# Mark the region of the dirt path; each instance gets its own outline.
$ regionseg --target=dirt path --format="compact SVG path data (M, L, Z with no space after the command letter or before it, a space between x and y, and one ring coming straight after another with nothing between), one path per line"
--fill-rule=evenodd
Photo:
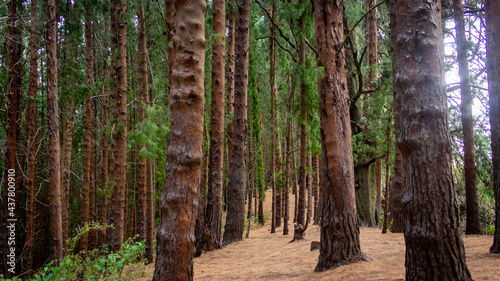
M310 251L310 241L319 241L320 234L318 226L310 226L306 232L305 240L289 243L293 235L282 236L282 228L277 228L277 234L270 234L270 218L265 225L259 228L251 227L250 238L240 242L232 244L220 250L205 253L200 257L194 259L194 280L339 280L404 280L404 239L402 234L388 234L382 235L380 229L370 228L360 228L362 251L371 257L374 261L362 262L341 267L327 272L317 273L313 271L319 255L318 250ZM475 280L500 280L500 255L489 254L488 249L492 242L492 236L464 236L468 266ZM151 265L147 270L145 277L140 280L150 280L155 266ZM265 204L266 213L270 213L270 203ZM290 229L293 234L293 227L290 223ZM293 203L293 195L289 200ZM271 198L269 193L266 198Z

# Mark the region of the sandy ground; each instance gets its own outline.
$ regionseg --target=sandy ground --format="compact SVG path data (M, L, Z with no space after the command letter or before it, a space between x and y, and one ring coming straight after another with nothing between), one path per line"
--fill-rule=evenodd
M304 240L289 243L293 235L293 226L290 222L290 235L282 236L282 227L277 228L277 233L270 235L270 220L269 218L263 227L253 226L250 232L250 238L227 246L223 249L205 253L200 257L194 259L194 280L201 280L345 280L404 280L405 273L404 260L404 238L402 234L381 234L381 229L371 228L360 228L362 251L374 260L352 264L322 273L315 273L314 268L317 262L319 254L318 250L310 251L311 241L319 241L320 234L318 226L309 226ZM467 262L474 280L500 280L500 255L489 254L488 250L492 242L492 236L463 236L466 248ZM155 265L150 265L146 270L145 275L139 280L151 280ZM266 213L270 213L270 203L265 204ZM294 202L292 195L289 202ZM271 198L270 193L265 198Z

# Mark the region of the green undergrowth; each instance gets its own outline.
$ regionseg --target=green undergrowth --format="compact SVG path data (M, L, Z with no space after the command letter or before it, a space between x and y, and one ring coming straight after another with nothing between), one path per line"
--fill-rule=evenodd
M70 254L66 255L61 261L59 266L54 266L54 260L48 263L32 276L30 280L42 281L51 280L123 280L125 279L132 280L144 275L146 266L145 264L144 253L146 246L143 241L137 241L138 236L131 238L123 242L119 251L112 253L109 252L107 245L101 246L88 252L81 252L75 253L74 250L78 241L84 233L96 230L102 230L110 226L92 223L80 229L75 236L67 240ZM22 280L18 278L8 279L13 281Z

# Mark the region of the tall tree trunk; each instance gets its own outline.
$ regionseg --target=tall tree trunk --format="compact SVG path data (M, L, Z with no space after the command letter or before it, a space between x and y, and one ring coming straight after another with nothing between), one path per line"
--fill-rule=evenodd
M224 90L225 86L224 71L225 39L225 34L226 30L225 23L225 1L219 0L213 1L213 30L216 39L213 44L212 65L212 83L211 106L210 150L208 188L206 216L206 230L205 247L207 251L221 248L222 244L221 237L222 209L223 169L224 133Z
M430 3L423 0L411 2L396 0L395 22L397 31L395 36L396 58L395 88L396 98L400 103L401 134L397 142L406 163L405 174L405 185L403 197L404 231L406 250L406 280L473 280L467 267L463 243L460 233L459 211L452 179L451 150L447 116L446 92L443 82L443 45L440 1Z
M18 1L14 0L10 0L8 4L8 17L7 21L8 29L7 45L8 57L8 79L7 86L8 92L6 100L7 106L6 138L5 145L4 176L3 177L4 181L2 198L0 202L1 212L0 251L1 256L4 258L0 265L0 273L4 273L8 277L15 272L7 271L13 267L7 266L8 258L5 257L10 253L11 245L8 244L8 237L12 230L7 231L7 228L10 224L9 219L17 219L19 208L19 203L16 199L18 191L21 189L21 184L16 181L16 174L22 173L17 164L17 154L20 122L22 86L22 73L21 50L18 12L17 9ZM14 186L8 185L8 178L14 179ZM15 210L10 209L13 205ZM19 271L19 268L14 269Z
M301 110L300 131L300 163L299 180L298 205L297 224L301 225L305 225L305 216L306 194L306 190L307 184L306 180L307 154L307 131L306 127L307 121L307 95L305 82L301 82L300 89L300 106ZM299 62L302 67L305 67L306 60L305 53L305 44L304 39L301 33L299 40ZM299 20L299 27L302 33L305 28L303 16ZM304 0L299 0L299 2L302 6ZM305 77L302 77L301 81L304 81Z
M35 209L35 178L37 166L37 146L36 142L37 126L37 107L36 100L38 89L38 51L37 14L37 0L31 0L30 39L29 47L30 63L29 83L28 94L30 98L27 104L26 121L28 140L28 159L26 207L26 217L25 242L22 256L24 260L23 264L22 273L33 269L33 255L32 251L34 243L34 233L35 227L34 223Z
M231 159L231 173L229 185L229 191L228 210L224 235L223 238L223 244L225 245L242 240L244 228L245 197L246 187L246 168L245 162L246 150L245 145L246 107L248 84L248 62L250 7L250 0L237 0L238 12L236 30L236 36L235 40L237 45L235 57L235 100L234 105L235 109L233 122L234 128L232 139L233 139L233 151Z
M495 194L495 231L493 244L490 249L490 253L500 253L500 136L500 49L500 19L498 16L500 13L500 5L499 1L491 0L486 0L485 2L487 29L487 63L489 91L490 118L491 134L492 160L493 164L492 171L493 183L493 187Z
M114 252L119 250L125 234L124 227L126 217L124 216L126 207L127 169L126 165L127 161L126 144L127 146L127 134L128 130L127 125L127 72L126 41L127 33L126 26L127 5L123 0L111 0L111 22L112 40L111 51L113 55L111 60L113 83L111 97L111 109L112 119L111 126L115 128L112 134L113 138L111 146L114 162L114 167L111 180L114 182L114 189L111 198L111 204L109 222L115 227L108 230L107 237L110 250Z
M227 71L226 69L227 91L227 116L228 120L227 127L227 134L226 132L227 140L228 160L226 166L226 177L231 178L231 161L234 143L233 142L233 125L234 103L235 83L234 79L235 71L235 38L236 16L236 0L230 0L229 3L228 20L227 53L226 63ZM227 184L223 193L225 205L224 206L224 210L226 210L228 201L229 191L229 185Z
M147 161L147 211L146 209L147 215L146 236L146 243L145 258L147 259L147 263L152 263L153 261L154 244L155 222L155 199L154 180L153 180L155 172L154 171L154 160ZM149 86L148 89L149 92L147 100L148 105L152 105L154 99L153 96L153 87ZM154 82L153 79L152 71L148 71L148 83L152 86ZM149 12L150 2L147 2L147 12ZM149 61L149 67L151 67L151 58Z
M202 151L204 106L205 102L204 91L205 35L205 17L206 5L205 1L195 1L175 0L173 4L174 12L168 16L173 16L172 43L169 50L171 59L170 106L171 111L170 142L167 151L166 180L162 196L161 209L161 221L157 234L157 256L153 280L193 280L194 233L198 204L198 195L200 183L203 157Z
M277 191L276 178L276 155L277 151L276 147L277 143L276 134L277 127L276 106L277 92L275 80L275 44L274 40L275 34L275 28L271 21L269 22L270 34L269 40L270 42L269 52L270 62L270 71L269 69L270 77L271 101L271 143L272 141L271 148L271 164L272 198L271 229L271 233L276 233L277 219L277 200L276 195ZM269 12L273 19L276 6L275 1L273 1Z
M394 172L390 187L389 218L392 219L392 223L391 232L396 233L402 233L404 229L404 217L402 209L402 200L404 185L405 162L403 160L403 156L399 146L396 145L394 155ZM396 63L397 49L395 45L396 43L396 33L397 31L395 19L395 0L391 0L388 2L390 17L390 26L392 50L392 61L393 73L396 73ZM395 77L393 74L393 101L394 123L394 129L395 139L398 139L401 132L400 123L400 101L396 98L395 83Z
M85 100L85 122L84 145L84 159L83 170L82 199L80 223L80 227L84 227L85 224L89 222L90 206L90 190L92 187L91 177L92 155L92 101L91 96L93 92L89 91ZM86 52L86 85L90 89L92 82L92 28L89 7L86 8L85 30ZM83 251L87 251L88 247L88 231L82 234L80 242L80 249Z
M363 260L364 256L360 248L359 231L356 216L356 207L354 187L354 168L352 156L351 129L349 111L349 99L347 83L347 75L344 48L339 48L343 42L342 0L331 1L321 0L314 0L314 7L316 38L316 44L320 59L320 66L324 67L323 75L318 81L321 128L322 156L321 190L322 206L320 251L319 260L314 271L323 271L335 267Z
M464 148L464 171L466 198L466 234L481 234L481 229L479 219L478 195L477 186L477 177L475 156L474 135L474 128L472 110L472 96L470 92L470 87L469 66L467 52L467 43L465 31L464 12L464 5L462 0L453 0L454 14L454 19L456 26L456 39L459 67L461 99L461 108L460 106Z
M109 160L109 132L108 134L109 118L108 114L109 106L109 88L108 83L109 73L108 56L107 51L104 55L103 70L103 79L104 95L102 99L102 108L103 112L102 119L102 130L101 149L102 153L101 160L102 164L101 179L101 189L107 191L108 189ZM104 192L101 199L100 215L99 215L101 224L104 224L108 222L108 192ZM108 30L108 23L106 19L104 22L105 37L104 44L105 50L108 50L108 42L107 38ZM105 228L100 232L101 236L99 240L99 244L104 244L107 239L107 228Z
M149 94L148 89L147 55L146 36L146 29L143 0L139 0L138 15L138 29L139 34L138 39L138 70L139 102L139 122L142 122L146 118L145 107L148 101ZM139 179L138 184L137 221L137 231L140 240L145 241L147 236L146 231L148 221L147 220L147 160L145 156L139 154L138 164L139 168L138 175ZM140 149L146 149L146 144L141 144Z
M52 257L55 261L54 266L58 266L63 254L62 218L61 215L61 197L60 174L61 170L60 161L59 119L58 116L58 84L57 41L57 29L56 2L53 0L46 0L47 11L46 16L46 25L47 35L46 40L47 62L47 111L48 115L49 163L49 201L51 214L50 225Z

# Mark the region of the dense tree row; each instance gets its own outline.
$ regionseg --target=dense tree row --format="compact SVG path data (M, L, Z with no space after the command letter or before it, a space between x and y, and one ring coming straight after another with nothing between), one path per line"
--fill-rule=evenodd
M377 227L406 235L406 279L470 280L461 234L495 234L491 252L500 253L500 165L498 79L500 71L498 1L377 1L284 1L270 0L194 1L178 0L42 1L11 0L0 6L1 37L0 52L0 117L1 169L0 276L29 276L50 259L56 267L65 255L76 253L84 255L106 244L110 252L118 252L127 237L145 242L147 262L156 260L154 280L191 280L193 276L193 257L243 239L244 232L248 238L251 224L271 220L271 233L289 234L289 222L296 223L293 240L302 238L309 224L321 225L320 254L316 272L369 258L360 249L359 226ZM16 219L14 252L9 243L9 219ZM263 200L272 200L272 214L264 213ZM16 257L13 273L6 257L13 251Z

